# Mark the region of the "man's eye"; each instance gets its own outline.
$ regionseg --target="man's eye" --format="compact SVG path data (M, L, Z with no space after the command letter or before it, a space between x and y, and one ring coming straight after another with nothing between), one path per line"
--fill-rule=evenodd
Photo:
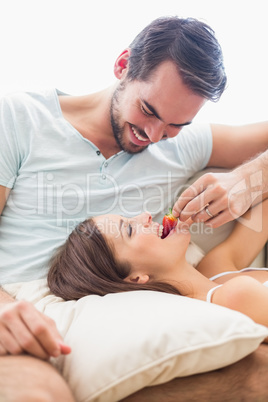
M132 225L130 224L128 224L127 229L127 234L130 238L131 237L133 229L132 230Z
M141 110L143 113L144 114L148 116L153 116L154 114L148 111L142 106L141 105Z

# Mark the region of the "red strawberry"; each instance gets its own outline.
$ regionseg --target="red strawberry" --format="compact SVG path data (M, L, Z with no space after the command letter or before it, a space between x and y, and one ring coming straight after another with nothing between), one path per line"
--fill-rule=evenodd
M161 238L164 239L169 234L172 229L176 227L178 219L177 218L173 216L171 207L169 210L169 213L165 215L162 222L163 228L163 232Z

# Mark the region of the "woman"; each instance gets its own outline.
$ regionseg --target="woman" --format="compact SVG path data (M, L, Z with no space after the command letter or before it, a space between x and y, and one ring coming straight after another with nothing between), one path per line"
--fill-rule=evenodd
M268 214L268 199L254 208L254 217L262 218L262 231L257 231L237 222L234 230L226 240L207 254L196 268L190 265L185 259L185 255L190 239L190 235L188 226L179 222L165 239L161 239L162 227L158 223L153 222L150 214L144 213L134 218L129 219L116 215L104 215L89 219L79 224L53 258L48 277L48 283L51 290L54 294L67 300L72 299L78 299L89 294L105 295L109 293L138 290L152 290L172 293L215 303L244 313L258 323L268 326L268 315L264 306L268 306L268 288L262 284L268 281L268 269L260 269L240 270L249 265L266 243L268 236L267 218ZM249 218L251 211L244 215L244 222Z

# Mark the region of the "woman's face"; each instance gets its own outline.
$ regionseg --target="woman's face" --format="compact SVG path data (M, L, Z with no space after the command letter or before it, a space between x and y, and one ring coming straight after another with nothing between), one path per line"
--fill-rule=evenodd
M128 261L132 267L131 274L134 278L141 277L141 273L155 280L173 278L172 272L177 269L179 264L185 261L185 255L190 239L189 229L183 224L179 222L176 228L175 227L165 239L161 239L162 229L162 225L152 221L152 216L146 212L133 218L127 218L117 215L104 215L93 218L96 224L98 228L115 250L116 258L121 261Z

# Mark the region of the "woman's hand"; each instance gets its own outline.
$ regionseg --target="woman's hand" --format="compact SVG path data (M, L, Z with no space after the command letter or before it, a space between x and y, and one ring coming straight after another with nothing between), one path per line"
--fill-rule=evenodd
M53 356L56 357L62 354L68 354L71 350L69 346L63 343L62 337L60 335L53 320L40 312L29 302L23 300L21 301L16 301L0 304L0 355L8 355L6 354L17 355L27 353L42 359L46 360Z

